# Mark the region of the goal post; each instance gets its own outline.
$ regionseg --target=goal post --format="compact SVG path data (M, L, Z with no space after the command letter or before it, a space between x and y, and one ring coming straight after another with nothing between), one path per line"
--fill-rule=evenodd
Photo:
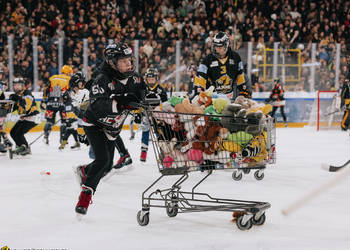
M315 98L310 117L308 126L312 127L316 127L317 131L324 129L334 129L339 128L343 113L341 112L340 108L341 100L339 95L337 91L317 91L317 94Z

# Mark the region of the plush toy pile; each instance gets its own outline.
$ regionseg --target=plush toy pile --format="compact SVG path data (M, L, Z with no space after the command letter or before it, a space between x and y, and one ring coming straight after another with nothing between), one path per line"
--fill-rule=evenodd
M160 148L159 159L164 168L168 168L189 167L193 169L205 166L219 166L223 168L250 166L260 163L268 159L269 152L270 148L266 120L272 108L270 104L261 104L239 95L233 104L226 97L213 93L213 89L209 89L199 94L191 101L187 98L173 97L168 101L156 107L153 116L156 121L156 131Z

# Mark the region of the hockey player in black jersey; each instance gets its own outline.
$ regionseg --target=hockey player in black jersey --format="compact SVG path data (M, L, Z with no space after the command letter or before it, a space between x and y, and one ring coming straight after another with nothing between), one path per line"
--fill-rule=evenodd
M168 99L166 91L159 85L159 74L157 69L152 67L151 67L146 70L144 77L147 87L145 98L147 100L156 100L156 102L152 104L158 106L160 102L164 102ZM140 161L145 162L147 157L148 148L149 142L149 136L150 124L147 117L143 115L142 120L141 127L142 131L141 144L141 150Z
M342 87L341 94L341 107L345 107L344 113L341 124L341 128L344 132L345 131L349 128L350 122L349 110L350 108L350 81L349 79L345 79Z
M9 96L9 99L15 103L14 106L13 111L17 110L20 118L13 127L10 132L12 138L16 144L16 148L13 153L22 155L31 154L31 151L28 143L24 136L24 134L37 125L35 122L35 118L39 113L34 97L30 91L25 89L25 83L23 78L15 78L13 82L14 93Z
M77 214L86 214L89 205L92 197L96 190L101 178L112 169L115 144L116 140L119 147L119 151L123 154L120 163L124 164L127 159L128 153L119 135L122 129L125 120L131 110L135 109L135 102L140 102L144 97L145 85L142 78L135 73L135 67L133 61L133 56L131 48L124 44L119 43L108 45L104 52L105 60L101 66L99 74L91 85L90 94L90 103L85 113L84 122L86 122L84 129L95 155L95 160L86 166L80 173L82 188L75 210Z
M235 99L237 95L243 95L250 98L251 92L248 88L247 89L245 76L243 70L243 64L239 55L239 54L231 50L229 46L229 38L225 32L218 32L214 37L212 44L211 53L207 55L199 66L197 71L197 75L195 78L194 83L197 88L206 89L213 85L216 92L226 94L230 98Z

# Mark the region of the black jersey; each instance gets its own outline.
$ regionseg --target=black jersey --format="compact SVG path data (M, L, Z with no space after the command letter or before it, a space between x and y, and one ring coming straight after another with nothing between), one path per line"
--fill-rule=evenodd
M16 93L10 95L9 99L12 100L16 100L14 106L13 111L17 110L19 115L21 115L21 117L28 117L33 116L39 114L35 99L30 90L25 90L22 95L14 94Z
M159 97L161 102L166 102L168 99L167 93L164 88L162 88L158 83L154 85L156 86L151 87L147 85L146 92L146 97L160 96Z
M206 89L211 86L215 87L216 92L227 94L235 91L236 85L239 89L239 86L244 84L245 81L243 71L243 64L239 55L239 54L233 51L229 48L226 54L226 57L222 59L217 58L215 55L211 54L207 55L199 66L197 73L197 76L195 80L195 85L200 86Z
M84 121L88 122L101 128L110 135L115 138L120 132L126 118L130 111L127 107L130 101L141 101L144 97L146 86L142 78L136 73L125 79L117 79L115 72L108 64L104 63L99 74L94 81L91 86L89 100L90 98L90 103L85 113Z

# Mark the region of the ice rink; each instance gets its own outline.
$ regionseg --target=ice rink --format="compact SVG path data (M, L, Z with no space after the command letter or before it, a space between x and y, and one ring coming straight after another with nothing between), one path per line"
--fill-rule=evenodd
M11 249L63 249L78 250L99 249L104 250L127 249L199 249L257 249L261 250L278 249L323 249L327 250L350 249L350 178L311 201L288 217L282 215L281 210L307 192L329 180L337 174L321 170L321 163L340 165L349 159L350 138L348 133L339 131L324 131L318 132L309 128L279 128L277 132L277 164L267 167L263 181L256 181L252 174L244 175L242 181L233 181L230 171L216 171L197 190L222 198L263 201L271 202L271 208L266 211L266 223L246 231L240 231L232 221L232 213L225 212L181 213L172 219L167 216L165 209L151 207L149 226L142 227L137 223L136 214L141 208L141 195L144 189L156 179L159 175L152 148L145 163L139 162L141 133L137 133L134 141L129 141L129 131L123 131L122 135L128 147L134 162L132 170L118 173L106 181L102 180L86 215L82 221L77 220L74 210L80 191L73 173L73 167L89 162L88 149L85 145L81 150L73 151L68 147L63 151L58 150L58 132L51 133L51 146L46 146L41 139L32 145L32 155L10 160L7 155L0 156L1 187L0 198L0 247L5 245ZM203 177L202 172L191 172L188 185ZM29 133L27 137L29 142L35 139L40 133ZM49 171L51 175L41 175L41 171ZM72 137L69 146L73 145ZM166 177L171 180L176 177ZM119 157L116 152L115 159Z

